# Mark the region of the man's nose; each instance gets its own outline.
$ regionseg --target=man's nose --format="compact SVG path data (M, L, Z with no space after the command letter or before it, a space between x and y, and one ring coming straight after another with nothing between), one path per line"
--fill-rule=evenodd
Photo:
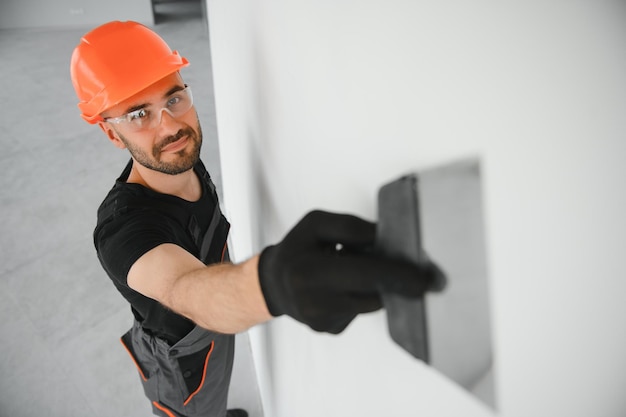
M159 119L157 125L160 129L164 129L169 130L169 128L175 128L178 130L180 123L170 110L166 108L162 108L159 114Z

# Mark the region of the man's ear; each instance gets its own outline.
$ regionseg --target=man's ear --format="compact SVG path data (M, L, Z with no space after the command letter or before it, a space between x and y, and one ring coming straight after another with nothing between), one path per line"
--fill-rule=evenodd
M119 137L119 136L115 130L111 128L108 124L105 124L105 122L99 122L98 124L99 126L103 131L106 135L109 140L117 147L121 149L125 149L126 147Z

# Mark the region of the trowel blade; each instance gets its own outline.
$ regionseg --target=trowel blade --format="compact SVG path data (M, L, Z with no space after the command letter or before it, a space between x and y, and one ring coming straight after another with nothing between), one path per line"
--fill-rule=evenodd
M417 263L425 261L425 257L422 250L419 220L419 208L417 198L417 176L413 174L401 178L382 187L379 192L378 198L379 216L377 226L377 245L381 251L393 257ZM382 295L384 305L387 312L388 324L390 335L394 341L415 357L428 363L428 334L426 324L423 298L409 299L397 294L388 293Z

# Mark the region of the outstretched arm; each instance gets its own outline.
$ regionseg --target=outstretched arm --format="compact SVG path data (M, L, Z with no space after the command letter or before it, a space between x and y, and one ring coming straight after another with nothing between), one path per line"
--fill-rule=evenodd
M432 264L418 265L385 257L374 250L375 225L353 216L314 211L304 217L279 244L267 248L259 255L239 264L222 264L207 266L179 246L172 244L163 244L149 251L136 261L128 275L128 283L131 288L159 302L203 327L221 333L236 333L280 315L286 314L318 331L341 333L358 314L377 310L382 306L380 295L389 292L411 297L421 296L435 280L437 270Z
M146 253L135 262L128 274L128 283L131 288L150 298L154 299L179 314L188 318L200 326L220 333L233 334L243 331L257 324L267 321L272 317L267 308L259 283L257 270L258 255L240 264L225 263L207 266L184 249L174 244L162 244Z

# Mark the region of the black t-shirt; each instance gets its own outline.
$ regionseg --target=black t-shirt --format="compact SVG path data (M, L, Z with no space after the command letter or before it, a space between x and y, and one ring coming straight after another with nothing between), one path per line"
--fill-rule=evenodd
M164 243L176 244L207 264L220 262L224 259L229 225L220 211L215 188L201 160L193 168L202 183L202 196L197 202L190 202L175 196L158 193L141 185L127 182L132 166L131 160L99 208L97 225L94 234L94 242L100 262L118 290L131 305L133 314L145 330L174 344L192 330L195 324L186 318L175 313L158 302L131 289L127 283L127 276L131 267L143 254Z

